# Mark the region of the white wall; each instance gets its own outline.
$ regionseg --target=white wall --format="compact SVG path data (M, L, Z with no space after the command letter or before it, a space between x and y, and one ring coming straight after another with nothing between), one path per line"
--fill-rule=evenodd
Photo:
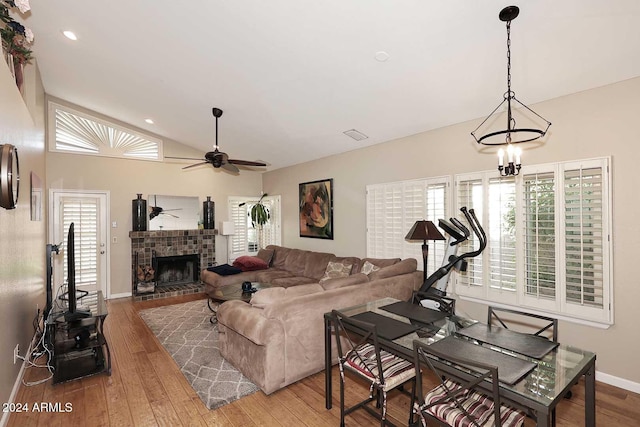
M640 159L638 119L640 115L640 78L630 80L552 100L531 107L553 123L545 145L532 149L525 149L522 163L531 164L606 156L612 156L614 285L615 325L605 330L564 322L560 323L560 341L597 352L597 371L640 384L640 371L637 360L640 349L637 328L640 287L638 283L635 256L640 238L639 202L637 197L636 176ZM282 195L283 245L288 246L362 257L366 255L365 204L365 186L370 184L493 169L498 165L495 154L481 153L470 134L480 120L455 125L295 166L265 173L263 179L264 192ZM299 238L298 233L298 183L325 178L334 178L334 240ZM464 302L459 304L460 309L477 318L485 319L486 306ZM488 105L487 114L494 108Z

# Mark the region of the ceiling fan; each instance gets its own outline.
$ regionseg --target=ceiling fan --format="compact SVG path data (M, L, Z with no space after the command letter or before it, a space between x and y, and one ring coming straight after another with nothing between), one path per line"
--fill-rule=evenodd
M171 216L175 218L179 218L179 217L173 214L167 213L169 211L182 210L181 208L171 209L164 209L161 207L157 206L157 196L154 195L154 206L149 207L149 219L151 220L161 214L167 215Z
M239 171L236 165L249 166L266 166L266 163L257 161L251 161L234 159L230 159L227 154L219 150L218 139L218 118L222 116L223 112L221 109L213 107L212 111L215 121L216 126L215 131L215 140L214 151L208 152L205 154L203 162L198 163L188 166L182 168L187 169L209 163L215 168L222 168L233 173L238 173Z

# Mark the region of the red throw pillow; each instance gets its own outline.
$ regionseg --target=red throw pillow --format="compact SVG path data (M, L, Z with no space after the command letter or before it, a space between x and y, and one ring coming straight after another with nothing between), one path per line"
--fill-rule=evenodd
M268 265L265 261L259 258L251 256L241 256L234 260L232 265L244 271L250 271L267 269Z

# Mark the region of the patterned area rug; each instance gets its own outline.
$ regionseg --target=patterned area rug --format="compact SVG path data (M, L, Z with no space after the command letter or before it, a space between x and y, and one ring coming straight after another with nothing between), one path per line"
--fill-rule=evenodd
M202 400L209 409L214 409L257 391L258 387L246 378L220 355L218 344L218 333L217 326L210 323L211 312L208 308L206 300L199 300L186 303L155 308L139 311L140 315L160 342L173 358L189 382Z

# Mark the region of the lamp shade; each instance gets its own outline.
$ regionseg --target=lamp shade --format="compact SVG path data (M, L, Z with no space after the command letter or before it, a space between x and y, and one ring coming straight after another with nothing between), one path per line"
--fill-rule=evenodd
M230 221L223 221L222 223L222 227L221 234L226 236L235 234L234 222Z
M445 240L445 238L438 229L432 221L420 220L415 223L404 239L409 240L423 241L430 240Z

